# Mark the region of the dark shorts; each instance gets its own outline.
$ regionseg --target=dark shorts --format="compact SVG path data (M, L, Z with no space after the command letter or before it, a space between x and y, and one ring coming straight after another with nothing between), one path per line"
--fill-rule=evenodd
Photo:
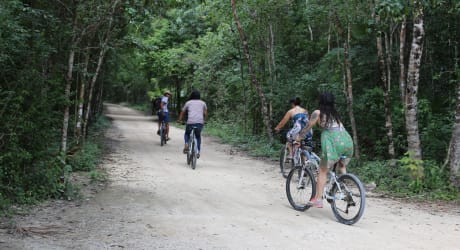
M168 123L169 121L169 112L158 111L158 117L160 122L164 121L164 122Z

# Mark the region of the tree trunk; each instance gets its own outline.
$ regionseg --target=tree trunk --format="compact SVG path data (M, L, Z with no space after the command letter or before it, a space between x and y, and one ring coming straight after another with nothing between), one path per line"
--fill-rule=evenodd
M400 52L399 56L400 74L399 83L400 81L400 93L401 103L405 103L406 80L406 76L405 59L404 61L405 55L405 51L406 31L406 17L404 16L401 24L400 37L400 49L399 47Z
M385 34L385 45L387 57L386 56L387 60L385 60L383 46L382 32L379 31L377 35L377 49L381 84L383 91L383 95L385 115L385 126L387 134L388 144L388 154L391 160L395 158L395 152L393 140L393 132L391 114L391 105L389 92L390 92L390 70L389 48L387 36ZM380 17L378 15L374 17L378 25L380 21Z
M104 42L101 47L95 72L91 80L89 92L88 96L88 100L85 113L85 118L83 124L83 138L85 138L87 134L87 124L88 126L91 110L91 106L93 97L94 89L103 61L105 54L107 50L106 46L107 46L110 35L108 34Z
M81 79L80 93L78 103L79 103L78 108L77 115L78 113L75 131L75 136L76 144L79 144L82 132L82 125L84 120L83 117L84 103L84 99L86 91L86 85L88 70L87 72L89 62L90 54L89 49L88 49L85 54L85 59L84 66Z
M460 81L457 76L457 102L455 115L455 119L449 151L450 151L449 163L450 167L450 174L451 172L450 178L452 185L459 189L460 189L460 174L459 170L460 166Z
M422 154L417 115L418 111L418 101L417 97L420 74L420 69L422 54L422 50L424 34L423 17L423 6L418 2L415 7L414 14L413 36L409 60L406 93L406 111L406 124L408 147L408 151L411 152L414 159L422 160Z
M457 46L455 46L455 69L457 69L456 77L457 79L457 102L456 106L454 123L453 128L451 140L448 153L448 158L450 169L450 178L451 184L455 187L460 190L460 147L460 72L458 72L458 53Z
M241 25L239 18L237 14L236 5L236 0L231 0L232 10L235 21L238 29L248 65L249 72L251 83L256 90L261 102L261 111L264 124L266 128L267 135L270 141L274 140L273 139L272 130L270 124L270 118L268 112L267 100L255 75L252 61L246 35Z
M69 51L68 66L66 76L65 78L66 82L64 96L65 102L62 132L60 152L65 155L67 149L68 133L68 129L70 110L70 94L73 78L73 70L75 57L75 53L78 45L83 34L78 37L77 32L78 23L77 22L77 17L75 17L73 28L73 32L71 46Z
M353 100L352 81L351 66L351 62L349 56L349 44L351 32L350 31L350 27L348 24L348 32L347 37L345 34L338 16L337 13L334 13L334 20L337 26L338 33L344 40L344 60L346 75L346 84L347 104L352 131L352 136L354 144L354 156L358 161L360 158L360 152L357 131L356 124L353 109Z

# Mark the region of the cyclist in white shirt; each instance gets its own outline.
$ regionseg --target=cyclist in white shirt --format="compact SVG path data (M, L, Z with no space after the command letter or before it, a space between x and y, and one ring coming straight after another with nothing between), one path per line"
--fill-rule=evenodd
M168 90L166 91L165 91L164 95L161 100L161 104L160 109L158 112L158 129L157 134L160 135L160 130L161 122L163 121L165 122L166 130L166 140L169 140L169 117L168 102L172 95L170 91Z

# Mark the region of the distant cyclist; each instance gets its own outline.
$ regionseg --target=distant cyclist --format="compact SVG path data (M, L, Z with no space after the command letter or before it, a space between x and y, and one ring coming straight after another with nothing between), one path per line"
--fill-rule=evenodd
M290 154L287 158L288 162L292 159L293 155L293 151L292 146L290 142L297 139L301 130L307 125L309 120L308 115L308 111L304 108L300 106L301 102L300 97L295 97L288 102L291 104L291 109L287 111L285 115L278 125L275 128L275 132L279 132L291 118L294 124L292 128L286 135L288 141L287 145L289 149ZM305 138L311 138L312 134L311 129Z
M166 140L169 140L169 117L168 102L172 95L170 91L168 90L166 91L165 91L164 95L161 99L160 110L159 108L158 115L159 120L158 125L158 129L157 134L160 135L160 130L161 122L163 121L165 122L166 132L165 130L166 136Z
M198 155L197 153L197 158L201 157L200 156L201 148L201 131L205 122L207 115L207 106L205 102L200 99L200 93L196 90L191 93L189 100L186 102L181 111L177 122L181 122L185 114L187 114L186 128L184 136L185 145L184 146L183 153L186 154L188 150L189 146L190 134L193 127L197 128L196 132Z

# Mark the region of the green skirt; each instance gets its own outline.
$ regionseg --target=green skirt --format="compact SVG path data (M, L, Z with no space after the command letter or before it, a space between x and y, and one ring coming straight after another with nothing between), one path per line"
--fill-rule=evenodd
M343 157L342 161L346 166L348 164L353 154L354 147L353 146L353 142L351 137L346 130L323 130L321 134L321 146L322 150L321 157L321 166L330 168L336 163Z

